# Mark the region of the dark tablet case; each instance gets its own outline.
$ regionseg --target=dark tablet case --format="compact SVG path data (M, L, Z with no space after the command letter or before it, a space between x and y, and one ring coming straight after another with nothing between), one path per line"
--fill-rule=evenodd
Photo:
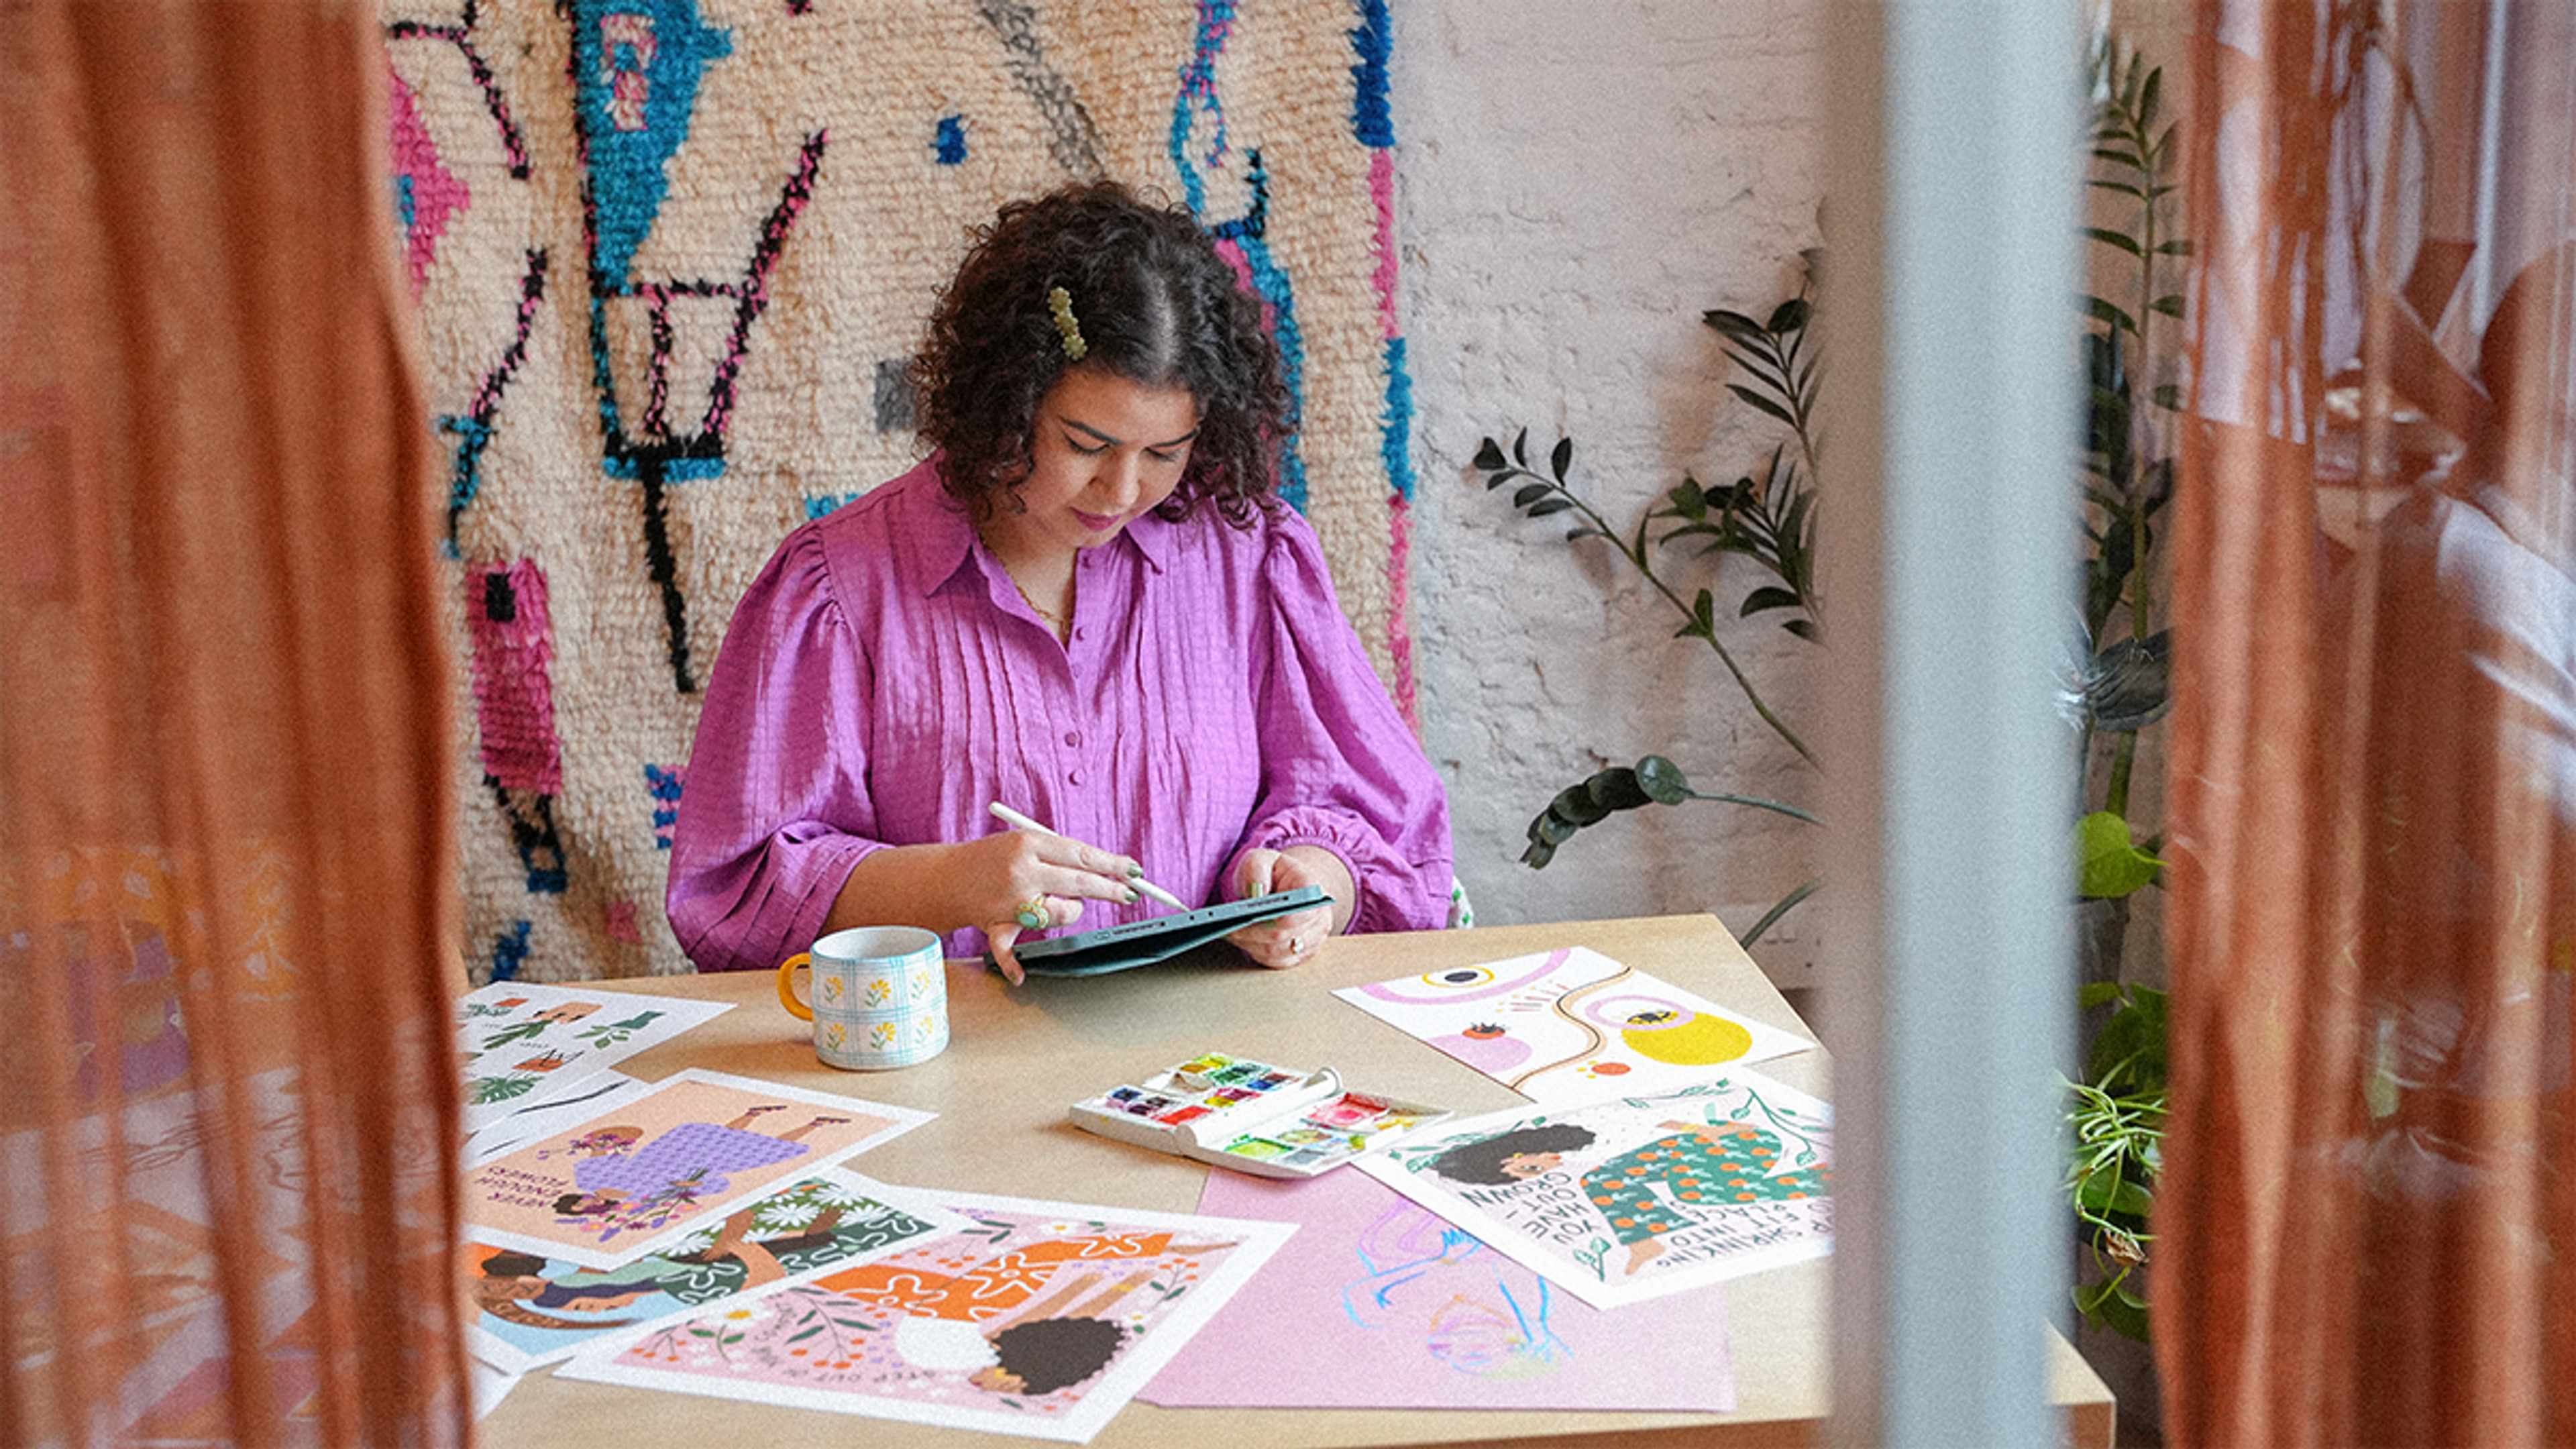
M1063 936L1023 940L1015 945L1015 955L1028 975L1073 977L1105 974L1160 962L1222 938L1242 926L1329 902L1321 887L1309 886ZM989 948L984 958L988 965L995 964Z

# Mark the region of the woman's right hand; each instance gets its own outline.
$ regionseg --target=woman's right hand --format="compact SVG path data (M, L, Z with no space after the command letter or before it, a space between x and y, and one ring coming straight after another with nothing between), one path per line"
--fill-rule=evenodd
M869 853L852 869L835 902L824 929L893 924L918 925L946 934L970 925L984 932L1006 979L1016 985L1025 978L1012 947L1025 932L1066 928L1081 920L1085 900L1134 903L1142 867L1128 857L1061 836L1017 829L1004 829L970 842L887 847Z
M1061 836L1011 828L955 848L962 899L971 902L966 922L981 928L1006 979L1015 986L1025 979L1013 948L1023 932L1069 928L1081 919L1086 899L1133 903L1140 897L1131 881L1142 876L1141 866L1130 858Z

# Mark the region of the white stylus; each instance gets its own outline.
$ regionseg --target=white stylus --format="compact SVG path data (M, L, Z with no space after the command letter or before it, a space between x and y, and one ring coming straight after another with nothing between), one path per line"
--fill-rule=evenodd
M997 801L988 806L990 813L1013 827L1059 838L1068 838L1012 808ZM1193 909L1176 896L1151 882L1138 877L1129 881L1140 893L1178 910L1185 911Z

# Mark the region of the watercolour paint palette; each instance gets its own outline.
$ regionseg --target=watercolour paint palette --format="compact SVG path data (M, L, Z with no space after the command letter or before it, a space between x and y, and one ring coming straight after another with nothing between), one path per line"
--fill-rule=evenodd
M1308 1178L1324 1173L1406 1132L1448 1119L1448 1111L1347 1089L1331 1068L1308 1073L1210 1052L1151 1077L1141 1085L1122 1085L1070 1108L1072 1123L1090 1132L1263 1177Z

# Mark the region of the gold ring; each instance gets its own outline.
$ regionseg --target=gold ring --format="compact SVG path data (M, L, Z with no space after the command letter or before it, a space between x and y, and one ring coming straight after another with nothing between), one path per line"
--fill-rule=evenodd
M1024 929L1041 930L1048 928L1052 923L1052 914L1042 894L1020 905L1016 914L1017 923Z

